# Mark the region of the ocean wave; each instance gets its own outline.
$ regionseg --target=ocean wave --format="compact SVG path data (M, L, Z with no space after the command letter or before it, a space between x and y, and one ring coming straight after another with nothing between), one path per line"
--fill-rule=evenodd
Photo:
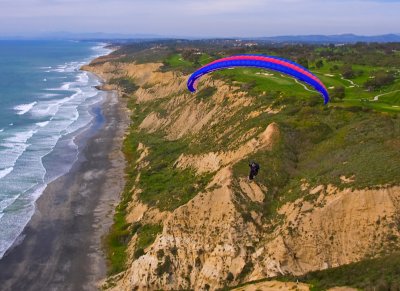
M63 65L59 65L54 69L50 71L57 72L61 72L61 73L66 71L67 66L65 64Z
M6 176L10 173L12 172L13 168L14 167L10 167L0 170L0 179Z
M88 83L89 79L89 77L87 73L85 72L81 73L77 76L77 81L80 83Z
M21 115L29 112L29 117L33 119L29 125L22 126L15 122L15 126L6 128L1 134L0 149L0 186L6 189L0 195L0 260L8 248L16 241L33 214L35 201L43 192L48 183L69 171L73 164L78 158L79 151L78 146L74 141L75 137L89 127L93 118L91 106L103 98L102 94L92 88L98 81L92 74L78 70L82 65L94 58L90 57L83 62L68 62L50 67L42 67L41 73L45 71L51 73L41 76L42 81L45 76L49 83L48 87L61 87L41 93L34 104L22 104L14 108ZM106 50L101 45L93 49L89 54L98 53L98 55L105 54Z
M64 83L60 88L63 90L69 90L71 85L71 82L66 82L68 83Z
M0 152L0 154L2 157L0 164L0 167L3 167L2 174L5 175L1 178L5 178L9 173L7 173L11 168L15 166L19 158L23 155L26 150L30 145L27 141L31 138L36 131L31 131L28 133L24 133L11 137L0 145L4 148Z
M63 73L70 73L78 71L82 65L83 65L87 62L74 62L75 61L66 63L59 65L54 69L50 71L56 72Z
M77 89L73 88L70 87L76 83L74 82L63 82L61 86L53 88L48 88L44 90L49 91L73 91Z
M38 103L32 111L31 114L36 117L55 116L63 104L74 99L84 91L78 88L73 90L76 93L72 95L59 100L46 101L42 101Z
M70 88L73 82L66 82L61 85L61 86L53 88L48 88L44 90L48 91L68 91L72 90Z
M21 155L25 152L29 145L28 141L38 130L29 130L27 131L17 132L6 138L3 141L0 145L5 149L0 150L0 154L2 157L0 164L0 167L7 168L14 167L17 161Z
M106 48L104 47L108 44L106 43L98 43L98 44L90 48L95 51L101 50L105 50Z
M43 127L47 125L50 121L45 121L43 122L39 122L35 124L39 126L39 127Z
M14 107L14 110L16 110L18 115L23 115L30 111L37 103L35 100L34 102L26 104L21 104Z
M60 94L52 93L45 93L47 94L43 94L38 97L41 99L47 99L55 97L60 96Z
M0 218L0 225L3 226L0 238L0 259L4 256L5 252L17 241L22 238L20 236L24 228L31 218L34 212L35 208L34 204L37 199L43 192L47 185L46 184L42 184L35 189L29 194L30 198L26 197L22 198L22 202L20 197L16 197L15 201L12 202L9 206L17 203L24 204L24 207L18 208L20 209L16 211L12 211L4 213Z
M0 200L0 213L2 213L4 209L5 209L13 203L18 197L19 196L14 196L16 197L7 198Z
M114 51L114 50L110 48L106 48L106 46L109 44L105 43L99 43L91 48L93 52L94 50L96 54L92 55L92 58L96 58L105 55L107 55Z
M26 142L38 131L36 130L27 130L29 131L25 131L17 132L10 136L5 139L4 140L8 143L4 143L3 146L6 144L10 145L11 147L16 145L17 144L26 144Z

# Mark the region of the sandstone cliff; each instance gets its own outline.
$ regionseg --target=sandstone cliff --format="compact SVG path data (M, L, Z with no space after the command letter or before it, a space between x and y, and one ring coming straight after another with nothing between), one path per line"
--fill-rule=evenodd
M280 148L285 141L282 131L288 131L277 122L267 117L279 114L283 107L279 104L267 103L251 109L258 97L247 95L239 85L226 83L222 80L206 78L201 87L216 88L209 97L202 99L186 92L186 75L173 71L161 72L159 63L139 64L110 61L94 65L89 68L106 80L122 77L131 78L139 87L133 95L135 106L131 114L141 114L140 118L133 119L133 130L140 135L160 134L166 142L184 140L187 144L169 167L177 171L191 171L195 176L208 175L207 183L202 187L193 184L191 198L177 207L160 207L160 199L150 204L143 197L143 170L157 168L148 157L155 150L150 142L141 141L136 148L134 165L135 177L129 192L131 197L126 212L126 220L129 225L161 225L162 229L140 254L135 253L140 243L140 233L135 233L129 238L125 271L109 279L105 286L113 290L174 290L181 289L212 290L245 282L284 274L301 275L311 271L329 268L358 261L368 257L374 257L397 249L396 242L399 237L400 205L400 187L393 185L378 185L374 188L354 187L351 183L355 178L343 175L337 183L316 183L303 178L300 185L295 185L282 196L276 196L279 190L277 186L260 181L248 181L245 175L239 175L235 167L240 163L244 163L256 154L268 155ZM265 209L272 206L267 203L275 205L274 215L266 214ZM253 119L264 115L264 122L250 123ZM296 192L302 193L291 199L285 198ZM120 90L122 95L123 89L114 85L105 86ZM249 121L250 126L244 128L240 126ZM214 146L210 147L204 146L208 142ZM299 289L308 290L302 284Z

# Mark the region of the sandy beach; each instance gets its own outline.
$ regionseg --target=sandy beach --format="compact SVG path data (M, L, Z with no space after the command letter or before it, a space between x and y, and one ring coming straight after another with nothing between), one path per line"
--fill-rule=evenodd
M19 242L14 245L0 261L0 290L96 290L100 280L106 276L106 265L101 246L101 238L107 231L112 222L112 214L124 184L124 157L120 150L128 119L125 107L115 92L108 92L107 97L103 104L94 109L97 117L90 129L78 136L78 144L81 148L79 158L69 173L50 183L36 203L36 211L20 237Z

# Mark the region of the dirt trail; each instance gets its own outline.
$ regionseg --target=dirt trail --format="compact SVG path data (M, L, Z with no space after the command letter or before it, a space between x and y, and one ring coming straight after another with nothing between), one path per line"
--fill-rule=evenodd
M400 90L396 90L394 91L393 91L377 95L373 98L373 101L379 101L379 97L393 93L398 92L400 92Z

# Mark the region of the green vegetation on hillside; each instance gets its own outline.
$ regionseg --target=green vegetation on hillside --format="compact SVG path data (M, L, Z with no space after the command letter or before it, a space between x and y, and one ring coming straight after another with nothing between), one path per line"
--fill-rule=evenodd
M326 270L309 273L299 278L300 281L312 284L312 290L325 290L337 286L349 286L371 291L374 290L400 290L400 254L396 253L386 256L375 259L367 259L363 261Z
M147 224L142 226L137 224L133 224L133 229L138 235L134 257L137 258L145 254L145 248L146 248L152 244L155 240L157 235L162 232L162 225L154 224Z
M126 77L122 77L120 78L114 78L110 80L109 81L110 84L113 84L119 86L125 94L129 95L133 93L139 88L131 78Z
M250 102L219 122L207 124L207 129L183 138L167 141L166 133L161 130L149 133L137 128L150 112L164 118L169 112L166 104L171 98L160 99L136 104L134 93L137 88L133 80L124 78L112 81L123 89L130 99L129 103L132 111L132 123L124 144L124 151L127 161L127 183L114 219L114 224L106 242L111 265L110 272L114 274L124 269L126 245L133 235L139 235L135 258L143 255L145 249L162 230L159 225L129 225L125 219L127 206L131 199L133 189L139 189L138 200L162 211L171 211L186 203L205 188L213 174L198 175L191 169L179 169L174 164L181 154L196 154L232 150L264 131L267 125L273 122L278 124L281 136L279 143L272 151L258 151L233 166L233 175L236 182L248 174L248 160L255 160L262 166L256 182L269 188L265 201L261 203L251 203L243 206L243 216L249 217L248 213L253 209L261 210L265 220L271 221L278 217L277 210L283 204L301 197L315 199L300 187L304 179L312 186L332 184L339 188L347 187L361 189L400 183L400 78L399 73L400 63L398 56L393 62L393 50L400 50L400 44L377 45L319 46L270 46L261 43L253 48L239 47L233 42L213 42L164 41L166 42L123 46L120 61L134 61L138 62L155 61L164 63L160 70L187 73L215 58L232 54L249 52L278 55L302 62L325 82L334 100L326 106L322 105L322 99L317 93L287 77L277 73L255 69L236 69L213 73L212 78L221 80L245 93ZM312 273L300 279L311 283L317 288L327 288L335 280L346 285L365 287L369 283L377 285L382 279L389 284L398 282L396 264L386 263L386 258L357 263L332 270ZM198 92L190 100L205 103L210 107L228 105L235 100L224 99L222 105L211 102L216 87L203 87L200 81ZM137 161L141 153L138 149L140 143L149 149L147 154L138 166ZM341 175L353 178L346 185L340 180ZM266 107L277 111L276 115L265 112ZM162 274L169 267L163 265L158 272ZM262 111L258 114L248 119L252 112ZM353 282L349 274L354 276Z
M184 60L181 54L173 54L165 60L165 64L171 66L169 67L176 68L193 67L193 65L190 61Z
M123 149L127 162L125 190L122 194L121 201L116 210L114 218L114 223L106 240L106 247L110 265L109 274L115 274L125 269L127 244L136 232L138 236L138 243L134 256L138 257L144 254L144 249L154 241L156 234L161 231L160 226L156 225L146 225L142 226L128 224L125 219L128 205L132 198L132 190L136 188L141 190L138 197L142 202L155 207L163 211L167 210L171 211L186 203L198 193L204 190L211 176L210 174L196 175L193 170L188 169L184 170L175 167L174 164L180 154L188 149L188 143L183 140L167 141L162 132L148 133L139 130L138 126L149 113L153 111L163 115L163 110L160 106L160 100L149 102L141 106L136 105L132 94L129 104L132 111L132 122L129 132L124 141ZM150 165L142 167L136 163L140 156L138 149L140 143L149 148L149 155L141 162ZM141 176L138 183L136 181L139 171Z
M386 114L370 112L365 112L360 108L352 108L309 106L300 103L274 116L258 119L258 122L277 122L281 130L282 142L271 151L259 151L248 157L248 160L255 160L260 163L261 169L257 179L257 183L268 186L269 190L263 205L266 217L272 218L276 216L276 211L280 206L289 201L294 201L298 198L307 195L308 191L301 191L302 180L306 179L311 187L322 185L332 184L339 188L349 187L358 189L362 189L379 185L394 185L399 184L400 170L400 158L398 150L400 131L400 121L395 114ZM234 175L239 178L247 175L248 171L247 159L237 163L234 167ZM340 178L342 175L354 178L352 182L343 184ZM240 124L238 130L243 130L245 125Z
M187 169L183 170L175 167L174 164L178 157L187 148L187 144L179 140L175 141L167 141L156 134L151 134L137 133L134 129L127 139L131 139L141 143L150 148L149 153L145 160L151 166L140 169L141 177L137 186L142 191L139 195L140 200L150 206L155 206L161 210L173 210L181 205L185 204L199 192L203 190L209 180L210 175L197 176L193 170ZM134 179L138 173L136 169L132 169L132 172L129 172L129 176Z
M282 46L269 45L260 42L254 47L238 46L238 43L226 41L220 43L213 41L207 46L207 41L190 43L171 43L165 46L175 53L167 57L167 64L170 63L170 69L180 70L185 73L189 73L195 69L217 58L240 53L256 53L286 57L306 66L325 83L332 97L337 96L336 92L338 88L344 88L344 95L331 101L337 105L345 107L354 105L384 111L400 112L400 63L398 55L400 44L359 44L340 46L328 45L324 46L308 45L296 46L292 45ZM295 94L299 97L309 96L310 92L301 89L304 85L296 83L292 78L275 72L255 69L235 69L214 73L214 77L242 83L244 89L258 94L264 91L282 91L288 94ZM380 98L379 94L387 94Z
M290 276L283 276L263 279L245 283L234 287L222 289L223 290L231 290L238 287L254 284L265 281L274 280L294 282L298 281L304 283L310 284L312 291L328 290L327 289L339 286L346 286L369 291L385 291L400 290L400 269L397 267L400 266L400 253L395 253L388 256L384 256L380 258L372 259L367 259L362 261L324 270L312 272L300 277Z

